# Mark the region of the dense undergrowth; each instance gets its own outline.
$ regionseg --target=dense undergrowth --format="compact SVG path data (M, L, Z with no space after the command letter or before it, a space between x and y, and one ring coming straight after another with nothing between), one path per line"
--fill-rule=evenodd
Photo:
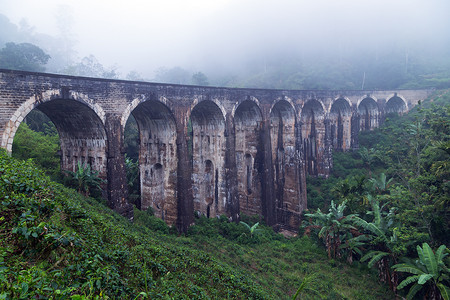
M392 298L392 294L379 284L364 266L359 265L351 267L338 261L328 261L325 252L318 248L309 238L296 238L288 240L262 224L252 235L243 224L229 223L226 218L214 219L199 218L186 236L179 236L169 227L149 213L136 210L135 221L131 223L108 208L98 200L84 196L49 179L30 161L20 161L10 157L3 150L0 154L0 299L83 299L141 299L148 298L179 299L288 299L293 295L305 276L312 275L314 279L302 293L305 299L371 299ZM249 224L255 221L247 218Z
M390 286L392 290L408 299L450 299L450 261L448 257L450 236L450 91L439 91L424 103L418 105L405 116L388 115L383 125L373 131L361 132L359 138L360 148L358 152L334 153L334 166L332 174L329 179L309 178L307 182L309 207L311 211L305 214L304 230L321 240L330 258L345 258L349 261L359 260L377 269L380 279Z
M13 146L13 156L20 158L35 154L33 161L25 161L9 157L6 153L0 151L0 299L84 299L142 299L146 298L183 299L289 299L303 283L307 282L301 291L301 299L391 299L395 297L387 286L379 283L376 275L396 275L385 282L395 288L406 275L395 273L392 267L404 258L415 258L419 249L429 249L428 242L434 249L449 243L449 111L450 93L439 92L432 105L428 101L404 117L389 116L381 128L360 134L361 149L357 152L334 153L334 174L328 179L308 178L308 204L310 211L300 232L310 236L287 239L262 224L257 225L258 218L243 217L244 224L231 223L224 217L217 219L198 218L186 235L178 235L176 230L150 214L136 209L133 224L107 208L103 200L87 197L50 180L43 172L62 182L56 156L57 136L45 120L41 129L31 122L19 130ZM440 257L443 277L436 278L434 286L428 281L416 296L427 297L437 294L437 284L447 284L448 258ZM370 270L365 263L376 267L375 257L389 257L382 269ZM377 235L370 230L382 225ZM401 272L405 266L397 265L395 270Z

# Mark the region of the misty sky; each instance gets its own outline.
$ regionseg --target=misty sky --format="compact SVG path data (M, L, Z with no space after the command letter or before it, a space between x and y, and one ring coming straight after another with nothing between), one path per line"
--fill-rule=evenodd
M0 13L5 15L18 26L23 18L38 32L56 36L60 34L56 16L68 16L65 25L73 36L78 59L93 53L106 66L116 65L120 73L124 74L133 69L150 78L158 67L169 67L179 66L201 71L213 68L236 68L250 58L262 58L288 53L305 52L327 53L339 51L350 52L354 49L364 49L375 47L382 49L399 44L405 47L414 47L420 44L446 48L450 37L450 1L445 0L273 0L66 0L0 0Z

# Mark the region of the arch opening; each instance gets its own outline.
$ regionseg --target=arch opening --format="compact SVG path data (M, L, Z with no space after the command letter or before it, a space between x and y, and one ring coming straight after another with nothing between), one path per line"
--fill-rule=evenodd
M144 210L151 208L156 216L164 220L170 225L175 224L177 217L177 200L176 196L177 178L177 158L176 127L175 120L169 108L159 101L153 100L149 100L136 106L132 112L125 129L127 132L127 126L133 126L133 118L135 120L139 138L136 144L138 145L138 165L139 175L135 174L134 178L140 181L140 199L137 199L137 206ZM130 151L130 156L133 152L132 149L126 149Z
M89 165L93 170L98 171L99 178L106 179L107 149L107 138L104 126L100 118L88 105L76 100L57 98L38 104L27 116L25 120L38 116L42 120L44 120L44 130L54 130L49 122L53 123L59 137L59 149L58 153L60 164L60 169L75 172L78 168L78 164L85 166ZM102 197L107 197L104 189Z
M326 175L325 167L323 161L324 161L325 145L325 129L324 116L325 118L324 110L319 101L314 99L306 102L302 108L301 117L301 130L303 142L304 158L306 165L306 170L309 175L318 176L322 176Z
M351 108L350 104L346 100L342 98L338 98L332 105L330 111L329 120L330 118L330 136L332 144L333 149L340 151L344 151L350 149L351 145Z
M262 215L261 192L261 178L260 173L262 173L262 154L259 149L263 149L261 137L262 115L258 105L254 102L249 100L245 100L237 107L234 120L235 128L235 142L238 190L239 203L241 212L248 215Z
M225 157L225 121L221 109L212 101L206 100L197 104L192 110L190 118L191 134L191 150L190 148L192 163L192 181L194 205L194 210L211 217L218 216L225 213L225 201L226 197L225 192L224 167Z
M400 115L404 113L407 109L406 102L405 104L404 100L396 95L395 96L389 99L386 103L386 114L395 113Z
M12 148L12 156L18 159L25 160L30 158L39 166L54 180L60 180L62 176L61 169L61 158L59 154L60 150L60 138L56 127L49 117L42 112L37 107L28 113L15 132Z
M295 127L296 125L295 110L288 101L282 100L274 105L270 114L272 157L274 167L275 189L277 216L285 216L284 212L294 211L298 212L300 208L299 203L299 198L297 185L298 179L298 174L295 141ZM286 220L279 220L278 221L283 222Z
M360 116L360 129L363 130L370 130L379 126L379 111L378 106L376 102L373 98L367 97L360 102L360 103L358 107L358 112Z

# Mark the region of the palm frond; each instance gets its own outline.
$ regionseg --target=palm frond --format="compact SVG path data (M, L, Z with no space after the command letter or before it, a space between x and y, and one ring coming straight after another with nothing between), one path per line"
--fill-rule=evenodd
M362 263L363 262L371 257L371 258L368 263L368 267L371 268L376 263L384 257L389 255L389 253L381 251L371 251L362 258L361 259Z
M437 263L439 264L442 260L443 262L444 257L448 255L448 253L445 253L445 250L448 248L444 245L441 245L436 251L435 255Z
M424 261L423 261L428 270L431 274L436 275L438 274L438 264L437 264L435 255L432 249L427 243L423 243L423 248L422 246L423 253Z
M373 223L370 223L359 217L353 217L352 219L356 225L357 225L377 236L379 236L385 238L385 236L384 232Z
M259 222L255 223L250 229L250 232L253 233L257 231L256 229L259 225Z
M404 263L402 264L397 264L391 267L396 271L399 272L406 272L418 275L424 274L425 272L416 266L409 264Z
M242 221L240 221L240 224L244 225L249 231L251 231L251 227L246 223Z
M380 208L379 203L376 199L375 201L372 201L372 208L374 215L374 224L378 227L380 226L381 222L381 212Z
M441 283L438 283L437 286L438 287L442 297L445 300L450 300L450 289L448 287Z
M323 226L325 227L322 227L318 234L318 237L323 237L327 230L327 227Z
M433 278L433 274L423 274L419 276L418 284L421 284L422 285L426 283L429 279Z
M414 276L410 276L403 280L397 287L399 289L401 289L410 284L419 280L420 275L412 275Z
M379 261L384 257L389 255L389 253L383 252L378 254L373 257L372 258L368 263L368 267L370 268L372 267Z
M413 285L410 289L406 297L409 300L409 299L413 299L415 295L423 286L416 283L416 284Z

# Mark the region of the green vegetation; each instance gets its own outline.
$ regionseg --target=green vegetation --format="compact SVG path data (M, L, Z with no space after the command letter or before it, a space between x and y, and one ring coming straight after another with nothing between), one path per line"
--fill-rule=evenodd
M24 43L16 44L12 42L8 42L0 51L0 68L30 71L36 71L41 72L45 71L45 66L50 58L50 56L37 46L30 43Z
M407 272L415 275L408 277L399 284L398 288L401 289L414 282L416 283L411 287L407 296L407 299L412 299L417 292L422 289L426 289L425 296L430 299L435 299L438 293L437 288L444 299L450 299L450 289L442 283L450 278L444 273L448 273L449 271L444 262L444 257L448 255L447 249L445 245L441 245L435 254L427 243L423 243L423 247L417 246L417 252L419 259L415 261L411 261L393 266L393 269L399 272Z
M448 298L448 288L450 284L449 260L444 254L450 241L450 187L449 183L450 167L450 91L439 91L431 100L419 105L406 116L389 115L384 125L373 131L360 133L360 152L334 154L334 168L332 176L328 179L308 178L308 199L313 207L313 212L305 213L304 231L322 239L330 257L347 257L347 261L351 262L355 259L366 262L368 266L377 268L380 280L388 284L393 291L402 294L405 287L414 282L406 298L421 297L428 299ZM415 248L420 257L416 262L411 260L416 255ZM408 272L415 275L406 278L402 272ZM329 207L330 214L325 214L320 211ZM404 259L407 263L399 264ZM335 202L340 203L336 208Z
M58 154L59 146L59 137L54 128L46 124L42 125L42 131L35 131L30 128L33 124L28 125L27 121L21 123L15 135L12 152L15 158L24 160L27 159L32 158L35 164L46 170L46 173L54 179L61 178L60 163L60 158Z
M109 209L96 199L87 197L51 181L30 161L18 161L2 151L0 157L0 296L4 299L16 299L43 298L66 299L74 295L80 295L72 299L109 299L113 298L128 299L164 298L187 299L215 299L220 298L243 299L289 299L295 294L305 277L315 274L300 295L305 299L327 298L338 299L390 299L394 296L382 286L376 283L376 278L362 265L349 266L338 261L328 261L325 251L321 250L307 237L287 239L260 223L254 227L252 236L244 224L230 223L227 218L213 219L199 218L186 236L177 236L173 229L147 212L136 210L134 224ZM256 224L255 219L244 218L245 224Z
M106 182L99 177L98 171L92 170L90 164L81 164L81 162L78 162L76 172L64 170L64 172L68 174L68 182L77 189L79 193L81 193L86 196L90 196L92 192L99 192L101 188L101 184Z
M306 212L303 227L304 237L288 239L275 233L256 218L243 217L241 224L230 223L226 217L216 219L198 218L186 236L177 236L176 230L153 216L151 210L144 212L136 209L133 225L108 209L101 200L84 196L100 196L92 192L100 185L97 174L85 166L79 165L77 171L71 173L78 193L53 182L37 169L45 167L47 174L60 179L57 132L52 123L37 111L33 111L15 134L12 159L2 152L0 158L0 298L12 299L37 297L65 299L77 295L81 298L220 298L283 299L299 297L310 299L324 298L337 299L392 299L395 293L409 297L448 298L449 272L448 246L450 234L449 229L450 92L439 92L433 99L420 105L406 116L389 115L384 125L378 129L360 134L361 149L357 152L335 153L333 175L328 179L308 177L308 197L311 211ZM127 156L129 194L136 196L134 202L139 205L138 163ZM131 144L128 150L135 155L137 147ZM378 283L374 271L386 286ZM33 158L25 162L17 160L27 158Z

